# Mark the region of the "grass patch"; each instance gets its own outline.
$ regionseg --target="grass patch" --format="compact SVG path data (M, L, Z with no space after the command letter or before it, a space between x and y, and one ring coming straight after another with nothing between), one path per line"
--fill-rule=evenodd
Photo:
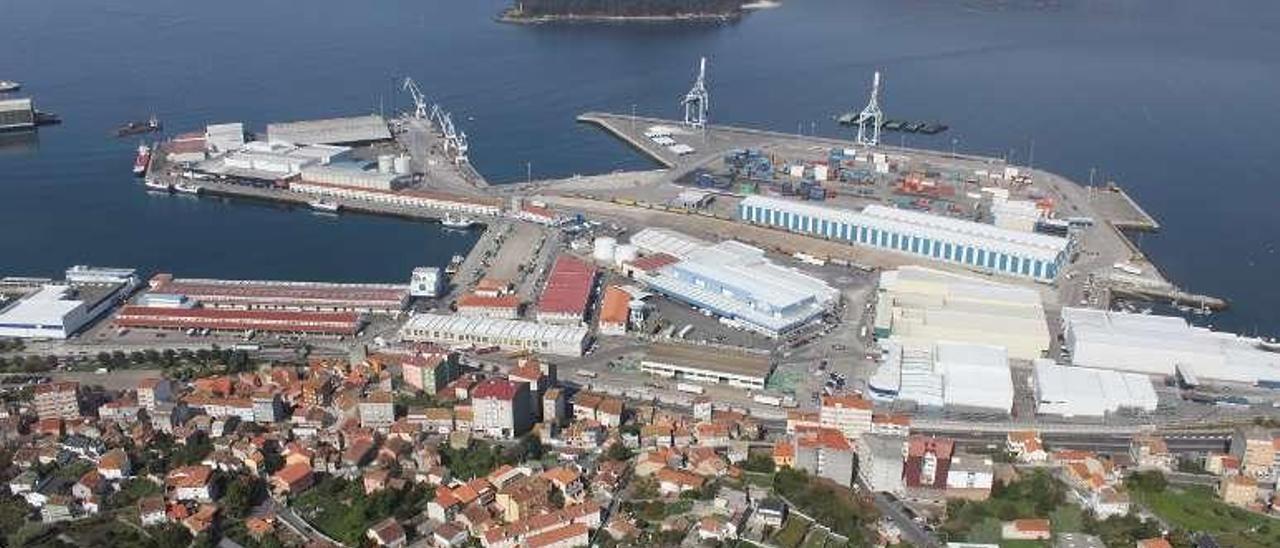
M833 531L848 538L852 545L864 545L871 544L866 540L873 537L869 527L878 517L878 513L868 499L861 497L848 488L824 479L814 478L801 471L785 468L775 473L773 489L804 513Z
M1174 526L1190 532L1207 532L1213 534L1221 545L1242 548L1262 548L1280 546L1280 522L1276 522L1270 518L1228 505L1218 500L1213 491L1205 487L1195 486L1191 487L1170 487L1160 491L1134 491L1135 497L1154 513Z
M774 543L785 548L796 548L800 546L804 540L807 532L813 523L808 520L797 516L789 517L782 529L781 529L774 535L773 539Z
M1045 541L1027 540L1003 540L999 542L1000 548L1045 548L1051 545Z
M809 533L802 544L802 548L824 548L828 543L829 535L824 531L815 527L811 527Z

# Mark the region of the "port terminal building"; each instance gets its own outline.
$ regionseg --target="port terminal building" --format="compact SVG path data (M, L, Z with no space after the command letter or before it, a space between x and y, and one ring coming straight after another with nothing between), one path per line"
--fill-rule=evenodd
M838 301L839 292L821 280L792 268L780 266L767 259L763 250L732 240L712 245L669 230L645 229L631 236L631 243L647 255L663 257L661 266L649 269L631 268L632 275L650 289L673 299L710 312L733 324L772 337L782 336L819 318Z
M276 311L327 312L350 312L374 314L398 314L405 309L409 301L409 285L403 284L341 283L177 278L167 273L159 273L148 282L151 294L181 296L205 308Z
M568 356L582 356L587 346L589 331L587 327L575 325L553 325L497 318L469 317L456 315L418 314L409 319L400 331L401 340L412 342L431 342L444 344L483 347L496 346L506 350L525 350L548 354Z
M1032 289L994 282L985 279L916 266L905 267L881 272L875 303L874 334L878 340L892 339L906 346L928 346L945 341L998 346L1005 348L1010 359L1031 360L1042 357L1050 348L1051 338L1041 298L1038 292Z
M21 297L8 301L0 301L0 337L67 339L126 299L140 283L135 271L131 269L74 266L67 270L65 283L48 282L30 285L23 290Z
M1280 385L1280 353L1274 352L1275 347L1263 341L1195 326L1180 317L1067 307L1062 310L1064 345L1072 364L1077 366L1170 377L1177 375L1185 379L1192 378L1202 382L1225 382L1251 384Z
M1006 229L987 224L871 204L860 211L833 208L764 196L749 196L738 205L738 217L745 222L898 253L983 271L1046 282L1054 281L1069 255L1069 239Z
M665 378L713 384L726 384L734 387L758 390L763 390L768 377L772 371L772 363L768 354L748 352L736 349L667 344L652 344L646 351L640 365L642 371Z
M268 124L266 128L267 141L293 143L301 145L357 145L389 140L392 138L387 121L380 115L364 115L359 116L309 120Z

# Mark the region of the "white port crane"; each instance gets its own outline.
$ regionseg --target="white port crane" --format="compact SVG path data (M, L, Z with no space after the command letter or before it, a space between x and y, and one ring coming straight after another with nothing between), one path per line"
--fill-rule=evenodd
M427 103L426 96L422 92L414 80L410 77L406 77L403 81L402 88L410 94L414 103L415 107L413 118L418 119L424 119L428 118Z
M686 95L682 101L685 111L684 121L686 125L698 128L705 128L708 120L709 104L709 92L706 86L706 58L702 57L700 61L700 67L698 76L692 88Z
M873 87L868 105L862 110L857 120L858 130L856 141L859 145L870 146L878 146L883 120L883 114L878 103L878 97L880 89L880 71L875 71L873 79ZM871 127L868 131L868 123Z

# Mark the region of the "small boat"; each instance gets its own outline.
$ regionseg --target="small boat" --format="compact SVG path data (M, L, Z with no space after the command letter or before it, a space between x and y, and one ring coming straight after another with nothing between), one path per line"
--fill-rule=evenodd
M323 200L316 200L308 202L308 205L314 210L324 212L334 213L339 212L341 208L340 204L334 202Z
M172 191L172 186L168 183L153 179L148 179L144 181L144 186L149 190L168 192Z
M21 89L21 84L17 82L4 80L0 80L0 93L10 92L17 91Z
M920 130L920 133L931 135L937 134L947 130L948 126L947 125L934 122L925 124Z
M202 192L202 187L188 183L181 182L173 184L173 189L178 192L187 194L198 195Z
M462 216L455 216L451 214L447 214L445 218L440 221L442 225L448 228L453 228L464 229L469 228L475 225L475 221L468 217Z
M135 176L141 176L145 175L150 163L151 155L151 148L144 144L140 144L137 150L137 154L135 158L135 162L133 168L133 172Z
M143 122L135 121L131 121L120 127L116 130L116 135L120 137L132 135L160 131L162 126L156 116L152 115L147 121Z

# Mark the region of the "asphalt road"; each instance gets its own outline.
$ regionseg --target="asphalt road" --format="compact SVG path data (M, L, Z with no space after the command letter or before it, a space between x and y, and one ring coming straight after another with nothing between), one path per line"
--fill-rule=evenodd
M911 545L916 547L933 548L938 547L942 545L908 515L899 502L882 493L877 492L873 494L874 507L883 515L890 518L899 528L902 534L902 540ZM859 484L860 488L866 490L865 486Z

